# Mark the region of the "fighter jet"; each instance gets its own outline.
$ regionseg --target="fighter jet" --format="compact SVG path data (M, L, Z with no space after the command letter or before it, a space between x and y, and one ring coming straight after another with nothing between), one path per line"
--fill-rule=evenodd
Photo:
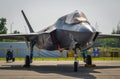
M90 23L83 12L75 11L69 14L63 16L58 19L53 25L43 29L38 32L35 32L32 28L23 10L22 9L22 14L28 26L30 33L28 34L0 34L0 38L9 39L21 40L25 40L29 46L30 48L30 57L28 57L30 61L31 62L32 62L33 56L33 47L35 46L40 49L53 50L63 49L66 50L75 49L75 52L77 47L78 48L81 50L85 50L93 46L94 42L95 42L96 38L100 37L120 37L120 35L116 35L100 34L100 32L96 31L96 30ZM76 72L77 69L77 65L78 63L76 62L77 54L78 53L75 53L75 57L75 61L74 66Z

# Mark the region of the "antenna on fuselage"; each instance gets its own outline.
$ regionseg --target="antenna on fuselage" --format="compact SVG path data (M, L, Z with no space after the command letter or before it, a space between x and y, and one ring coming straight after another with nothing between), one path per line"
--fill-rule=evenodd
M33 33L34 31L31 26L23 10L21 10L23 16L28 26L30 33Z

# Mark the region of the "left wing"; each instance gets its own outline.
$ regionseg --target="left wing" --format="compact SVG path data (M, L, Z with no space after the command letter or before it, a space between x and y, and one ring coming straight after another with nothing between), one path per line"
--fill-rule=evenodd
M20 40L24 40L24 42L27 38L28 42L30 38L31 39L37 36L39 36L45 34L49 34L47 33L44 32L40 33L35 33L23 34L0 34L0 38L5 39Z

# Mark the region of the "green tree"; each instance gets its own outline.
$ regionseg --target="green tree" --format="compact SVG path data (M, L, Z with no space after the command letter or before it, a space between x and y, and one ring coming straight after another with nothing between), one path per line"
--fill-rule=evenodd
M120 34L120 21L117 25L117 29L115 29L117 30L113 29L112 34Z
M6 18L0 18L0 34L6 34L7 33L7 29L5 25L6 25L6 20L7 22Z
M116 34L116 30L114 29L113 28L112 34Z
M16 30L14 30L13 34L20 34L20 32Z
M116 34L120 34L120 22L117 26L117 29Z

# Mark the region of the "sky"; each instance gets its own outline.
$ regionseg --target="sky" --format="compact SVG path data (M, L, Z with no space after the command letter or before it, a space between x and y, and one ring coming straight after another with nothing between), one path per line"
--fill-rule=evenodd
M100 32L110 34L112 31L114 27L115 29L117 25L120 21L120 0L0 0L0 18L3 17L7 19L7 24L6 26L8 30L8 33L11 33L11 31L14 32L12 31L17 30L23 33L29 33L29 31L25 21L21 13L21 10L25 10L24 11L30 22L35 32L36 32L44 28L54 24L57 20L59 18L65 15L75 11L76 10L81 11L85 14L92 26L97 28ZM11 29L12 27L12 30Z

